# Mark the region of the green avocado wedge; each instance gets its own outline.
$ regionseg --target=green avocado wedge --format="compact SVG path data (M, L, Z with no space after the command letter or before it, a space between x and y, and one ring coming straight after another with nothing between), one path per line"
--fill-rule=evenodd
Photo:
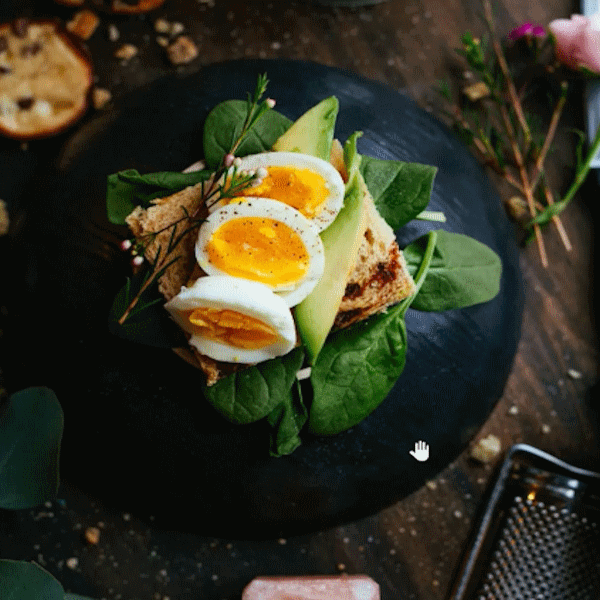
M364 199L366 188L360 174L356 173L347 186L343 207L333 223L321 233L325 256L325 266L323 275L311 293L299 304L295 307L295 317L299 333L306 347L310 364L314 363L332 327L345 291L347 278L355 263L366 226L366 211Z
M272 147L272 151L283 152L297 152L314 156L329 161L330 157L335 125L339 107L339 103L336 97L332 96L323 100L299 117L284 134L280 136Z

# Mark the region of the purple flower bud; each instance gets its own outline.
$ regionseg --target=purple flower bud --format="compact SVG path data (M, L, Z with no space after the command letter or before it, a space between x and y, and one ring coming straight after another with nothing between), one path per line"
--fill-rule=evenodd
M224 166L228 168L231 167L234 162L235 157L233 154L229 153L225 155L224 160Z
M142 256L138 255L132 259L132 265L136 267L139 266L141 266L144 261L144 259Z
M126 251L132 248L132 244L131 240L127 239L125 240L123 240L120 245L121 250Z
M267 98L266 101L267 106L272 109L275 106L276 102L275 100L271 98Z
M544 37L546 34L545 29L541 26L537 24L533 24L529 22L527 22L512 30L508 36L508 40L515 41L523 37Z

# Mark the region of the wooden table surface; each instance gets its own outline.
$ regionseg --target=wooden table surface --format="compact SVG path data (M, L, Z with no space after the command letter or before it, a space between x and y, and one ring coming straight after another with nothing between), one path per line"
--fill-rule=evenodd
M467 451L427 485L400 502L367 519L292 540L273 540L256 543L214 539L194 539L182 532L177 539L181 546L197 544L192 555L169 554L161 533L136 520L134 506L130 515L113 515L97 500L83 497L75 490L64 488L61 493L66 502L56 501L41 510L25 511L10 519L11 549L1 545L2 557L32 559L46 565L72 591L105 598L181 599L186 598L238 598L240 589L228 584L228 573L247 573L250 580L255 553L270 553L275 565L293 564L292 572L368 573L381 584L383 599L437 600L446 597L474 520L502 454L491 464L474 463ZM348 70L384 83L412 98L425 109L440 114L436 82L449 76L458 85L461 77L454 51L464 30L483 33L478 0L391 0L363 8L330 7L292 1L167 0L161 9L141 17L102 16L100 25L88 43L95 63L98 86L112 91L114 104L129 91L175 70L189 74L212 62L244 57L307 59ZM596 262L593 256L595 225L590 213L599 194L596 175L592 174L562 218L574 248L566 253L555 230L544 234L551 265L543 269L534 244L522 249L520 261L527 291L522 336L505 394L474 440L493 434L501 440L503 451L516 442L527 442L574 464L598 470L600 451L598 424L598 347L594 316ZM527 20L543 24L578 11L579 6L566 0L498 1L497 26L502 33ZM171 66L156 38L153 23L158 16L181 23L199 48L199 57L187 66ZM561 139L551 163L552 173L562 190L572 175L573 138ZM56 15L66 21L74 11L45 2L14 2L4 15ZM92 549L81 540L81 530L100 521L103 527L99 546ZM139 48L138 56L124 64L112 54L121 43L133 43ZM582 128L582 104L573 103L566 120ZM120 34L118 42L109 40L108 25L114 23ZM196 574L186 574L192 563Z

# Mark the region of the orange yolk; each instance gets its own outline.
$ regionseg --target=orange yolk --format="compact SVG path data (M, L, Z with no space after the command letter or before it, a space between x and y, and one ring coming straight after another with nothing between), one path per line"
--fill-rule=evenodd
M302 169L290 167L274 167L267 167L267 175L258 186L246 188L240 192L239 196L263 197L280 201L291 206L308 218L314 218L321 210L329 194L325 180L322 176L308 169Z
M187 318L193 326L196 334L234 347L251 350L259 349L274 343L278 338L277 333L271 326L258 319L233 310L203 307L188 311Z
M216 229L206 247L209 260L217 268L229 275L260 282L273 287L292 284L302 279L307 272L309 264L309 254L300 236L284 223L273 219L262 217L239 217L225 222Z

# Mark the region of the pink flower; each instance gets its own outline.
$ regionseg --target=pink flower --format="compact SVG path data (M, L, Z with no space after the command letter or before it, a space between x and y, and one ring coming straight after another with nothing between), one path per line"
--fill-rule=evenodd
M593 72L600 73L600 12L590 17L579 15L572 15L570 19L558 19L550 22L548 27L554 36L556 42L555 46L556 56L559 61L574 69L585 68Z
M511 31L508 36L508 40L515 41L523 37L545 37L545 31L543 27L539 25L527 22Z

